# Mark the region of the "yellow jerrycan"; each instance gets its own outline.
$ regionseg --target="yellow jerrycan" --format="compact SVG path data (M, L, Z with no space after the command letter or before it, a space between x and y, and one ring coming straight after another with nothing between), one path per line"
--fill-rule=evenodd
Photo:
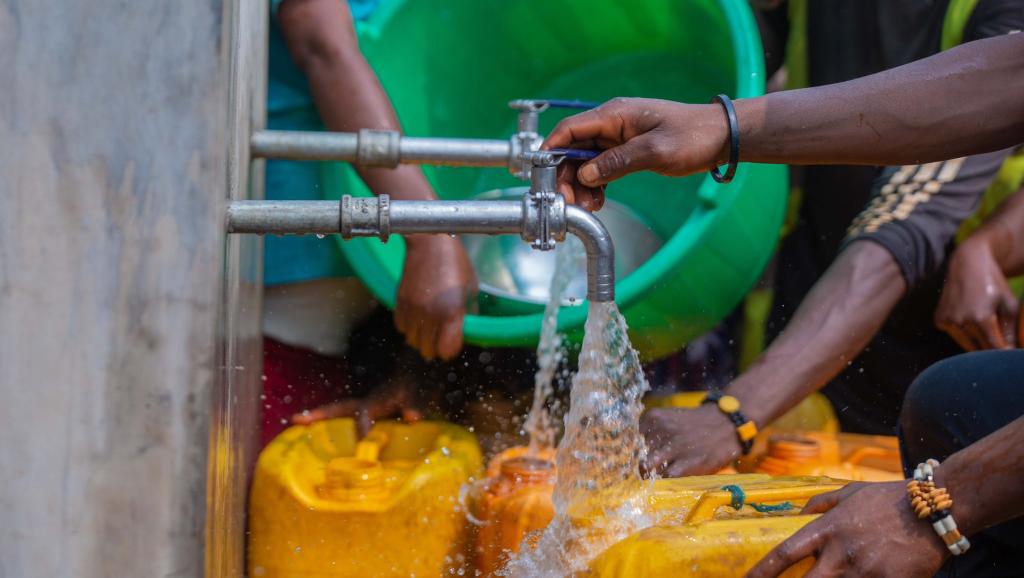
M699 520L734 520L795 515L812 496L842 488L846 482L823 477L807 476L774 477L764 474L725 474L656 480L647 495L647 508L658 524L677 526ZM543 479L535 469L524 475L522 469L530 463L524 459L525 448L513 448L498 456L492 461L488 478L475 483L468 496L469 509L479 525L476 542L476 569L479 576L494 576L509 558L519 552L524 543L533 546L529 538L545 528L554 513L551 502L553 486L550 467L541 468ZM609 509L609 504L598 496L571 514L573 526L588 529L586 533L591 544L604 542L597 529L603 526L601 518ZM737 502L737 495L745 496L742 503Z
M666 483L657 489L667 513L657 524L614 544L593 560L584 576L596 578L641 578L680 575L723 578L740 578L770 550L816 517L799 515L800 508L813 496L841 488L845 482L819 477L792 477L776 478L746 474L723 476L701 476L663 481L676 483L685 490L675 493ZM804 576L810 566L810 561L804 561L782 575L788 577ZM722 486L694 493L695 487L717 485L724 482Z
M344 418L291 427L272 441L259 456L250 495L248 562L250 578L324 578L394 576L438 577L469 568L471 556L466 516L459 503L460 488L481 471L482 458L475 437L463 428L446 423L425 421L412 424L380 421L363 440L358 439L354 420Z

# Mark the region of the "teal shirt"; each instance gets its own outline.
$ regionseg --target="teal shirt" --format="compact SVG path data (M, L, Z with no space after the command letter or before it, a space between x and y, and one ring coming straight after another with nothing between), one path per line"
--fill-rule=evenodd
M305 77L292 60L276 20L276 10L282 0L272 0L271 5L268 54L267 126L270 130L323 130L323 125L317 112ZM314 236L271 236L265 237L264 281L266 285L293 283L323 278L352 276L351 271L335 239L321 239ZM265 183L266 198L270 200L317 200L323 198L321 163L272 160L266 162ZM373 12L380 0L347 0L355 20L365 19Z

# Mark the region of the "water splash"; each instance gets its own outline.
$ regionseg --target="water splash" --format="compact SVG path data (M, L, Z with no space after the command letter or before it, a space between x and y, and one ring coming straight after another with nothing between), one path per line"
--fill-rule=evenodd
M572 382L570 408L565 420L565 432L556 452L558 473L554 497L555 518L543 533L535 549L525 548L502 572L508 577L560 577L584 570L591 559L610 545L653 522L646 506L650 485L640 477L639 466L646 455L646 447L639 429L639 418L643 408L642 397L648 386L636 353L629 341L625 322L614 303L590 303L578 372Z
M545 307L537 353L538 367L535 376L535 386L533 402L524 426L529 440L529 455L534 456L546 449L554 448L557 431L557 424L554 412L558 411L553 402L555 372L567 357L567 350L563 336L558 333L557 320L562 300L577 268L577 262L585 258L585 253L581 242L573 236L556 247L556 264L549 291L549 300Z

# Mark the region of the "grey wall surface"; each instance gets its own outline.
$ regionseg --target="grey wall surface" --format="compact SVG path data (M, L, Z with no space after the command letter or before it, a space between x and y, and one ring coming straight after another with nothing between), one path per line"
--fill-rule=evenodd
M220 311L218 365L221 370L215 384L211 415L207 556L207 576L211 578L232 578L243 575L245 568L245 522L249 482L259 440L262 361L261 302L262 288L262 237L251 235L233 235L228 237L225 249L225 279ZM244 0L233 7L231 94L229 116L228 196L235 200L262 198L264 162L249 163L249 136L253 128L263 128L265 118L266 64L268 10L266 0Z
M240 16L230 0L154 0L69 2L54 0L9 0L0 6L0 577L73 577L201 576L203 572L210 407L230 349L243 356L218 325L225 317L223 206L230 184L235 107L230 104L234 19Z

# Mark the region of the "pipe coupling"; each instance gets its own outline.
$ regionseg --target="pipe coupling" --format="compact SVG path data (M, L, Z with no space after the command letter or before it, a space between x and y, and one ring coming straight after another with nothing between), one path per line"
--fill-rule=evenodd
M390 199L388 195L384 194L375 197L353 197L345 194L341 199L340 206L340 234L342 238L348 240L354 237L378 237L383 242L387 242L391 232L390 215Z
M567 230L565 198L561 195L551 192L525 194L523 200L523 219L521 236L524 241L530 244L532 248L544 251L553 250L557 243L565 240Z
M401 136L399 132L391 130L360 129L358 137L356 164L362 167L382 167L393 168L399 165L401 158Z

